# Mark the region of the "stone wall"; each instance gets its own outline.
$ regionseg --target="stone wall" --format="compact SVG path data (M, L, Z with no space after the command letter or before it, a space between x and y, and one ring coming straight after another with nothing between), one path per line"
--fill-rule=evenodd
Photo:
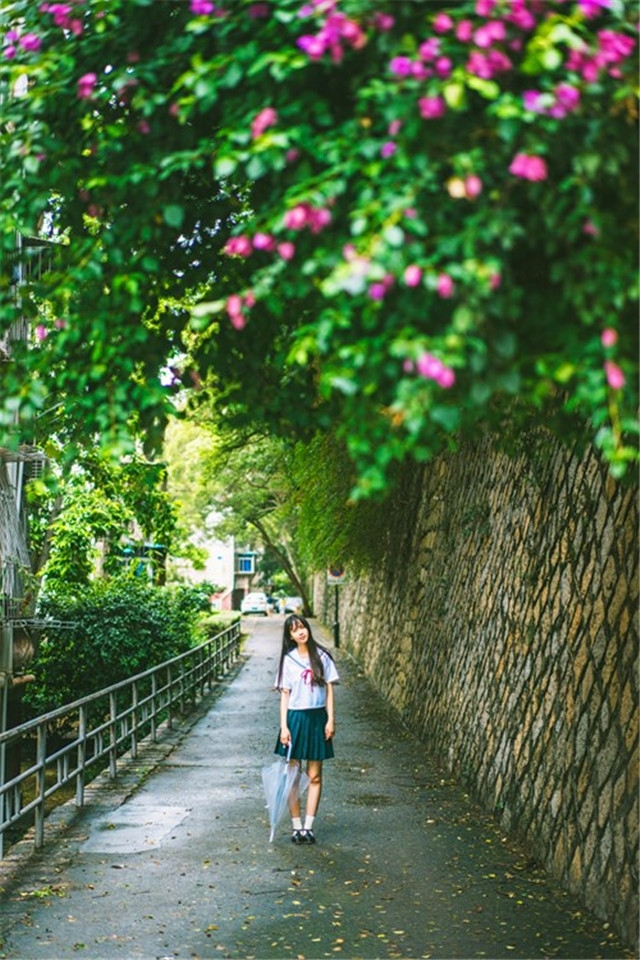
M611 480L592 453L581 460L559 449L532 449L527 455L509 459L484 441L412 472L395 495L380 561L369 575L339 588L341 640L412 729L486 807L496 812L504 828L523 839L534 856L633 946L638 939L638 493ZM315 614L330 625L334 618L334 589L316 579Z

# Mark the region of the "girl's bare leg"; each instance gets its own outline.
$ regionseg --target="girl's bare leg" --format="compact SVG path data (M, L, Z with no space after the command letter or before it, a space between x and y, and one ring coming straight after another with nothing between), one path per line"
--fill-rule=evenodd
M292 819L300 817L300 797L298 789L294 789L290 795L289 800L289 808ZM300 771L301 764L297 762L296 763Z
M308 761L307 772L309 779L306 812L307 816L315 816L319 806L322 790L322 761Z

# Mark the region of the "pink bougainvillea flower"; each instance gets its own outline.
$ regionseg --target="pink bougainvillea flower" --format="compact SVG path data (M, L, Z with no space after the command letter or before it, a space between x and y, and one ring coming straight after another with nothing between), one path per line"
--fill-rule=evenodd
M434 60L439 55L441 46L441 40L438 38L430 38L421 44L418 49L418 53L421 58L426 61Z
M406 77L412 75L412 67L413 65L411 59L405 56L399 56L392 59L389 64L389 70L394 76L401 77Z
M368 290L368 294L371 299L375 301L381 301L384 297L387 291L386 285L382 282L375 282L370 285Z
M590 219L587 219L583 225L582 230L583 233L589 236L596 237L600 235L600 230L594 222Z
M544 98L542 92L535 90L526 90L523 94L523 103L526 110L533 113L544 113Z
M437 276L436 289L439 296L447 299L453 296L455 289L455 284L451 277L447 274L442 273Z
M215 10L215 4L210 0L191 0L190 7L191 13L197 16L204 16L212 14Z
M295 254L295 248L294 244L288 241L285 241L277 245L277 252L281 259L288 261L292 259Z
M473 24L471 20L462 20L457 24L455 33L456 37L460 42L467 43L471 41L473 37Z
M385 159L391 157L395 153L397 149L397 145L392 141L386 141L382 146L380 152L381 156Z
M404 272L404 281L407 286L411 287L415 287L420 284L422 277L422 269L417 265L414 264L407 266Z
M36 339L40 342L46 338L48 334L47 328L42 324L38 324L35 329Z
M267 107L258 113L254 118L251 124L251 130L252 138L255 139L262 135L264 131L277 122L278 116L276 111L272 107Z
M378 12L374 15L373 22L374 27L383 32L387 32L391 30L395 24L395 20L392 15Z
M253 248L256 250L272 251L275 247L275 240L271 235L259 232L253 236Z
M8 46L3 49L3 55L5 59L10 60L15 58L16 54L16 48L13 44Z
M587 19L592 19L598 16L606 9L611 8L611 0L578 0L578 6L583 15Z
M72 13L72 9L71 5L63 3L53 3L44 5L40 8L42 12L49 12L53 17L55 25L65 28L68 26L70 15Z
M237 330L242 330L246 325L246 316L241 312L230 317L230 321L233 327Z
M256 298L252 290L248 290L243 296L243 302L248 308L252 308L257 303Z
M496 0L477 0L475 8L475 11L478 16L484 17L488 17L491 15L496 4Z
M284 217L284 226L288 229L299 230L308 224L309 206L306 204L300 204L285 212Z
M612 389L620 389L624 386L626 381L624 373L619 366L611 361L605 361L604 366L607 382Z
M560 83L555 88L554 92L558 103L568 112L575 110L579 106L580 100L580 92L575 86L565 83Z
M453 66L451 59L447 57L439 57L435 63L435 71L437 75L442 78L446 78L450 76Z
M19 44L22 49L28 52L36 52L40 50L42 43L41 38L32 33L27 33L19 39Z
M240 295L236 294L232 294L227 298L226 307L227 312L230 318L236 317L242 313L242 299Z
M481 194L483 187L482 180L476 174L471 174L465 178L464 184L465 186L465 194L468 199L476 199Z
M250 238L245 235L241 235L230 238L223 249L223 252L229 255L247 257L252 253L252 244Z
M529 31L533 29L537 23L534 15L526 6L527 0L512 0L509 11L504 19L518 27L524 31Z
M424 97L419 99L418 104L421 117L428 119L436 119L443 116L446 111L446 107L444 99L438 95L431 97Z
M607 328L602 331L601 340L602 344L605 348L609 348L614 347L618 340L618 334L616 330L612 328Z
M489 281L490 289L493 291L497 290L500 286L502 281L502 277L499 272L495 272L491 274Z
M94 73L88 73L80 77L77 84L77 96L81 99L86 99L92 97L95 86L97 82L97 75Z
M286 151L285 158L287 163L294 163L298 159L300 155L300 151L295 148L291 148Z
M548 173L546 162L542 157L535 155L529 155L522 153L517 153L508 169L515 176L532 181L541 181L547 179Z
M442 12L435 15L433 22L433 30L437 33L445 33L451 30L454 26L454 22L448 14Z
M436 381L441 388L445 389L449 389L455 384L455 373L452 368L444 366L438 377L436 377Z
M445 365L440 359L427 352L419 357L415 365L417 373L426 379L430 379L434 381L441 387L445 389L451 388L455 381L455 374L453 370Z
M493 75L493 71L487 57L475 49L468 58L466 65L466 71L482 79L491 79Z
M305 35L296 40L296 45L313 60L318 60L322 58L326 51L327 47L324 41L321 37L312 35Z
M319 233L326 226L330 223L332 218L331 213L327 208L310 208L309 214L308 216L309 226L312 233Z
M428 352L421 355L416 362L416 368L418 373L423 377L435 380L440 377L444 368L442 361Z
M402 127L402 121L397 119L390 122L388 128L388 132L390 136L396 136L399 132Z
M633 37L624 34L609 30L601 30L597 32L599 54L603 61L607 63L618 63L630 56L636 46L636 42Z

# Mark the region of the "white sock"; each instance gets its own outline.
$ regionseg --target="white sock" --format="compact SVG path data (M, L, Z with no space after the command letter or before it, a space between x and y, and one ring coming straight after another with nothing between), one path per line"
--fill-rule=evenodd
M292 820L292 829L295 830L301 830L302 828L302 822L300 817L293 817Z
M314 821L315 817L314 816L306 815L305 820L304 829L307 830L312 830Z

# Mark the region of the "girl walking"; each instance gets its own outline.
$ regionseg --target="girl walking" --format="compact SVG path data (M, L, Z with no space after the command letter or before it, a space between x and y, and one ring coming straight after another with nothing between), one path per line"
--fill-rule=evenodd
M329 651L314 640L309 623L303 616L295 614L286 618L284 624L282 650L275 685L276 690L280 691L280 729L275 753L285 757L290 744L290 761L306 761L309 781L305 820L302 824L299 794L295 790L290 801L293 843L315 843L314 822L318 810L322 789L322 762L334 756L332 740L335 730L333 685L340 679L333 659Z

